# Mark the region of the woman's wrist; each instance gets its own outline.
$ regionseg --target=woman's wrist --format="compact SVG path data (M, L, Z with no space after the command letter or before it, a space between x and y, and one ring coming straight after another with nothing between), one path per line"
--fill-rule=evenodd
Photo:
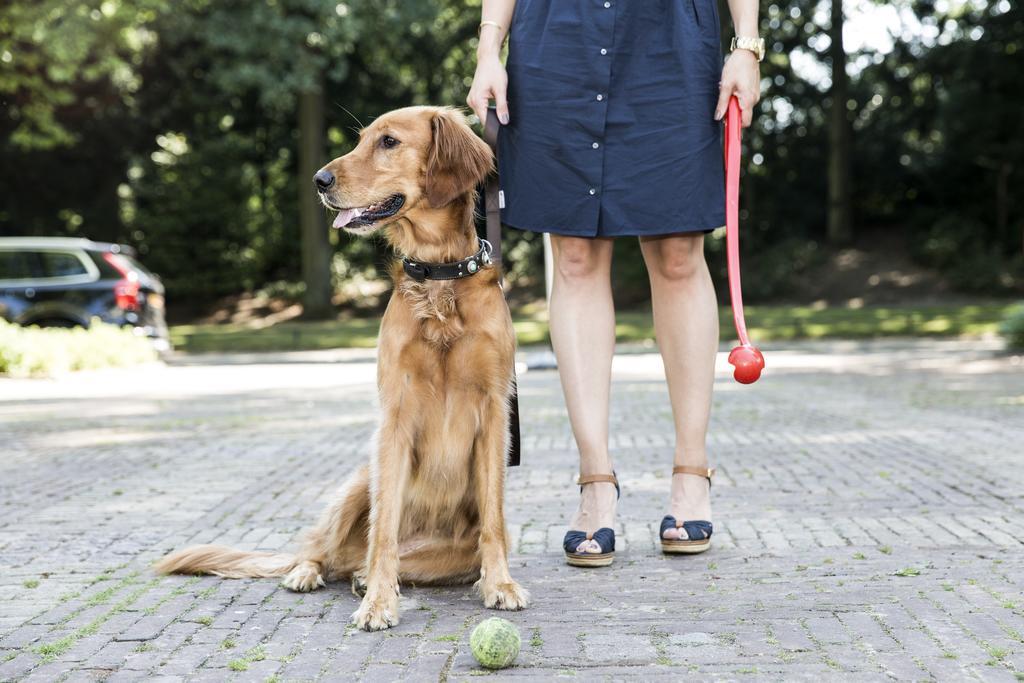
M494 45L487 44L486 46L482 40L481 41L477 49L477 59L478 63L493 60L500 61L501 46L500 44Z
M477 52L478 61L489 57L499 58L505 37L504 29L492 22L481 23Z
M727 60L735 60L735 62L747 62L757 68L759 68L759 63L756 54L750 50L743 48L738 48L727 55Z

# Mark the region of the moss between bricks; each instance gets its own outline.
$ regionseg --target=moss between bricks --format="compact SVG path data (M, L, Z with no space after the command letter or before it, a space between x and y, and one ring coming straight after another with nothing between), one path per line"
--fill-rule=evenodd
M41 657L44 662L49 662L66 653L79 639L95 634L102 624L137 601L142 595L159 583L161 579L155 578L133 591L109 610L89 623L63 638L36 646L33 651ZM76 610L65 619L63 623L69 621L89 607L105 604L119 590L138 583L138 572L134 572L113 586L104 590L87 600L80 609Z
M228 667L233 671L246 671L251 663L266 659L266 655L262 646L256 646L247 651L243 657L229 662Z
M159 608L174 598L189 592L189 589L199 581L201 577L191 577L184 583L177 587L154 604L148 607L144 611L145 614L150 616L156 614Z
M541 629L538 627L534 627L532 630L532 635L530 641L530 646L536 648L543 646L543 641L541 635Z

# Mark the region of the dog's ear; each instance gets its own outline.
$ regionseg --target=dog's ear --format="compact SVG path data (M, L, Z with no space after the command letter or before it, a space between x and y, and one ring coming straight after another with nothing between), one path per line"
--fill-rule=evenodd
M474 189L493 170L494 158L490 147L472 131L461 112L454 109L444 109L436 112L432 120L432 139L426 168L425 191L429 203L435 208L443 207L462 195Z

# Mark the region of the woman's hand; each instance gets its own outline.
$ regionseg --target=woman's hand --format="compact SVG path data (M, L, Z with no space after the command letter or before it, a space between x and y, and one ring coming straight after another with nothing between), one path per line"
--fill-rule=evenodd
M507 124L509 120L507 98L507 72L499 57L495 55L479 56L471 88L467 97L467 104L476 114L482 126L486 125L486 116L490 97L495 100L498 118L502 124Z
M754 107L760 99L760 81L759 64L756 57L750 50L738 49L730 53L723 68L720 89L720 94L714 118L721 121L726 112L729 100L733 94L737 95L741 111L742 128L750 126Z

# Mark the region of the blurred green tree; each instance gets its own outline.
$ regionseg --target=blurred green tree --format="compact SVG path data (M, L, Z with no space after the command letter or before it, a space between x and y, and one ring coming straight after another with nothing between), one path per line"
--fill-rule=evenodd
M353 240L330 231L311 189L310 174L326 159L349 151L360 123L394 107L420 103L462 104L472 76L479 0L178 0L9 0L0 6L0 234L67 234L134 243L168 284L172 311L186 301L209 306L213 298L275 283L306 283L307 309L323 313L329 266L335 290L345 281L373 276L385 250L377 241ZM762 31L769 43L755 125L744 133L746 172L742 194L744 251L758 256L744 263L751 300L778 298L796 292L801 272L821 261L828 240L829 202L830 113L842 113L848 126L850 179L847 183L854 237L866 229L899 232L923 262L939 267L962 286L988 292L1021 291L1024 268L1024 208L1014 188L1022 186L1024 94L1016 83L1024 32L1021 6L1011 1L916 0L878 6L879 11L899 13L890 48L844 47L850 76L842 109L831 107L832 24L827 5L809 0L772 0L762 8ZM618 292L634 302L646 298L646 275L634 240L616 244ZM518 274L539 274L539 242L534 234L508 230L506 249ZM724 278L723 241L708 241L716 277ZM847 0L846 22L856 22L867 5Z
M157 37L149 28L156 15L168 5L162 0L128 0L100 2L68 2L64 0L38 0L33 2L9 2L0 7L0 94L6 106L9 123L8 142L21 149L49 149L61 145L70 146L81 140L81 135L58 117L59 110L77 106L88 116L102 116L112 97L128 103L141 86L138 70L146 54L155 44ZM87 86L96 86L104 95L81 96Z

